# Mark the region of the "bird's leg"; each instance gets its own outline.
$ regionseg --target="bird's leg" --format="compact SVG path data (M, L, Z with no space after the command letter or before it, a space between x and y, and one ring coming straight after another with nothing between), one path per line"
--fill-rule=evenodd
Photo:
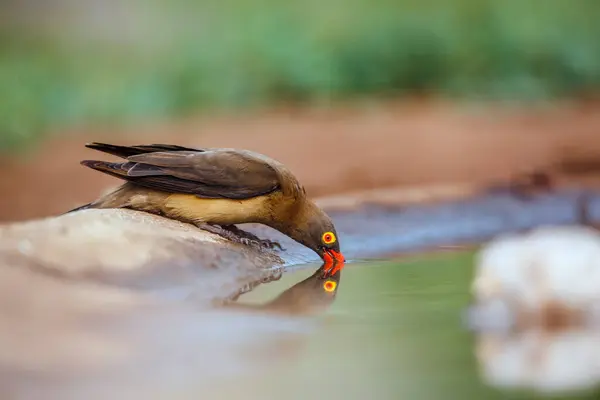
M243 230L239 228L235 225L224 225L223 228L232 232L238 236L243 239L247 239L249 242L258 244L259 246L268 248L269 249L273 249L277 248L280 250L284 250L280 243L276 241L272 241L267 239L261 239L257 236L249 232Z
M197 227L220 236L233 242L263 248L274 249L276 246L283 250L283 249L279 243L261 239L250 233L242 230L233 225L227 225L223 226L204 223L196 223Z
M204 230L222 237L222 238L238 243L246 244L241 242L241 238L236 235L232 232L218 225L214 225L206 223L196 223L195 225L199 228Z

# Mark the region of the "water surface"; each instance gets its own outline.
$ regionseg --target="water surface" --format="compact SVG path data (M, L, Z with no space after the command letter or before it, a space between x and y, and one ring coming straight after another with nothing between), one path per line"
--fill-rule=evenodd
M0 393L8 388L7 398L32 399L110 399L117 393L128 399L246 399L527 399L544 397L529 390L507 389L516 384L527 388L533 371L538 384L570 385L595 384L600 372L600 336L578 331L562 335L543 333L508 338L476 335L466 329L461 317L470 300L468 292L472 271L472 253L438 253L399 259L348 263L342 271L334 302L316 294L320 285L297 285L313 274L318 266L291 267L280 280L262 285L238 299L245 307L217 308L195 307L191 302L171 303L166 307L144 309L102 322L102 326L91 326L94 335L99 335L97 345L115 345L118 350L132 350L133 356L115 364L102 364L102 368L89 373L77 366L71 369L51 367L39 372L6 370L0 383ZM279 306L277 314L265 306L291 287L302 290L287 298L319 301L320 307L307 314L286 314ZM598 393L585 393L577 397L572 395L563 398L597 398Z
M405 399L521 399L546 397L531 390L500 388L497 382L486 382L486 377L479 373L486 363L494 363L496 359L478 360L476 356L477 336L465 329L460 316L469 303L468 286L471 279L472 253L453 253L418 256L397 260L351 263L343 270L336 300L326 312L318 318L321 325L313 334L296 343L292 343L288 362L270 370L253 384L264 398ZM242 297L240 301L259 302L274 296L280 291L312 273L304 269L286 274L279 282L263 286ZM594 393L567 393L569 398L593 398ZM512 365L512 370L518 371L524 365ZM559 360L567 365L573 358Z

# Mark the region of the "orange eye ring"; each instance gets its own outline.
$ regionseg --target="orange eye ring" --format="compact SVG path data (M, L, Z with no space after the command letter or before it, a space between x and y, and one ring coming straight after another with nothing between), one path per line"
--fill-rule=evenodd
M324 290L328 292L332 292L336 289L337 285L337 284L335 281L327 280L323 285Z
M334 243L336 241L336 237L334 233L332 232L326 232L322 235L322 239L323 243L328 244Z

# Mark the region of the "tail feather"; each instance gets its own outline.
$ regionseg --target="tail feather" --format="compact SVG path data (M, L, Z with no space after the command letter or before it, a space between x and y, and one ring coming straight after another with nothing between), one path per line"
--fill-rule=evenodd
M80 164L115 177L123 179L127 178L127 170L133 166L133 164L128 162L124 163L117 163L101 161L93 160L82 160Z
M146 189L130 185L128 182L103 194L95 200L89 203L73 209L62 215L82 210L91 209L106 209L129 208L131 207L130 200L137 194L148 194Z
M204 151L201 149L189 148L177 145L161 144L140 145L128 146L115 145L97 142L93 142L85 145L88 148L96 150L122 158L126 158L135 155L156 152L179 151Z

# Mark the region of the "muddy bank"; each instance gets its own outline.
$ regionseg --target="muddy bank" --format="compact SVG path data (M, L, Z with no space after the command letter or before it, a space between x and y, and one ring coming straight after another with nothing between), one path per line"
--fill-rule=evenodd
M79 160L107 156L84 148L84 142L105 141L127 144L167 142L190 146L247 148L267 154L287 164L305 185L310 196L319 197L355 191L397 187L406 188L423 185L460 184L483 186L498 181L507 181L517 174L538 168L551 169L558 175L564 175L562 166L565 162L582 159L600 160L600 142L596 139L600 126L600 105L557 104L545 107L471 106L442 103L399 102L394 104L317 110L278 110L261 113L198 117L183 121L118 128L85 128L56 132L53 139L40 143L26 155L0 158L0 221L13 221L47 216L62 212L89 201L119 182L112 178L79 165ZM599 181L592 176L581 176L582 181Z

